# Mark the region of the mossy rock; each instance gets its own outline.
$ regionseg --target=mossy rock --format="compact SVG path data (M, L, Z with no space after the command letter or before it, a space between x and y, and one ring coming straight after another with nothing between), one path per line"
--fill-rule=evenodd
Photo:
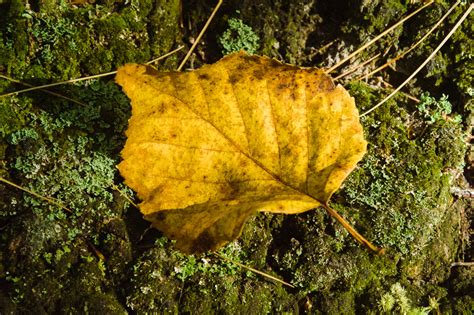
M463 125L448 115L433 122L426 121L413 102L400 94L362 120L369 146L368 153L333 198L332 206L371 241L388 250L385 256L376 256L355 242L345 230L321 209L298 215L258 214L247 223L240 239L220 250L219 255L260 270L292 284L292 288L257 275L211 253L198 256L186 256L174 250L173 243L156 231L146 231L147 224L127 200L134 194L124 186L115 168L125 138L123 133L130 115L128 100L110 78L54 88L54 92L72 98L75 102L39 91L0 99L0 176L42 195L59 199L71 212L0 182L0 313L27 313L34 311L49 313L281 313L382 313L393 302L389 312L400 313L428 307L440 312L467 313L472 307L472 272L462 266L450 267L468 249L459 235L464 234L466 202L450 193L462 172L465 150ZM178 44L191 42L207 18L214 3L196 1L182 2L176 0L128 2L120 1L39 1L26 6L22 1L1 1L0 34L0 69L3 74L36 85L69 78L109 71L126 62L143 62L169 51ZM260 53L303 66L332 65L373 33L378 33L420 4L410 5L405 1L346 2L288 1L245 1L224 1L189 67L211 62L221 57L218 39L225 31L230 18L237 18L249 25L260 39ZM465 23L442 53L425 72L428 78L411 83L408 92L418 95L420 91L428 91L438 98L448 92L456 110L467 120L469 99L467 88L471 76L464 52L470 49L472 24ZM403 49L417 39L415 30L426 30L448 7L448 1L439 1L381 43ZM345 83L361 112L367 110L391 91L376 86L349 80ZM441 32L381 77L394 84L415 66L441 38ZM182 52L159 65L159 69L175 69ZM20 85L1 81L0 94L20 89ZM459 6L452 19L459 17L465 7ZM375 46L361 56L366 57L381 47ZM318 50L333 41L333 46Z

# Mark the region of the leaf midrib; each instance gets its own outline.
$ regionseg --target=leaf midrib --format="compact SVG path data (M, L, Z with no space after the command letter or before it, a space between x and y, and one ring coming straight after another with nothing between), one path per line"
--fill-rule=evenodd
M184 101L178 97L176 93L173 93L176 95L167 95L177 100L182 104L189 110L198 117L207 123L211 126L223 137L233 146L234 146L239 153L243 155L251 161L265 172L277 182L299 194L306 196L312 199L318 203L324 205L327 203L320 200L309 194L305 191L303 191L284 181L277 175L272 172L264 165L240 148L241 147L237 144L210 121L203 117L191 107ZM173 75L169 75L170 81L175 91L178 89L174 81ZM150 86L154 89L161 93L158 89L153 86ZM202 90L202 86L198 78L197 80ZM309 151L308 153L308 160L309 158ZM307 175L306 177L306 183L307 181ZM309 168L309 163L307 168ZM307 113L305 116L307 117Z

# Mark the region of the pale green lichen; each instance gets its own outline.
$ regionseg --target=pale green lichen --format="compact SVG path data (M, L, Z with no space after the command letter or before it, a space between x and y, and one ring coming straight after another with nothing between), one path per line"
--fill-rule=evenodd
M427 119L430 123L434 123L442 119L447 120L452 112L452 105L448 100L448 96L443 94L439 100L437 100L433 97L431 97L429 93L427 92L421 94L420 101L417 105L417 108L426 120ZM461 115L455 115L452 119L453 121L458 123L461 122Z
M422 315L427 315L434 310L438 310L434 304L429 306L425 307L414 306L412 301L408 298L407 293L404 287L400 283L396 283L391 286L390 291L384 294L381 298L378 305L381 311L385 314Z
M225 55L243 50L250 54L254 54L258 50L259 46L259 37L255 34L250 26L244 24L242 20L234 18L228 19L228 28L218 39L223 49L222 52Z

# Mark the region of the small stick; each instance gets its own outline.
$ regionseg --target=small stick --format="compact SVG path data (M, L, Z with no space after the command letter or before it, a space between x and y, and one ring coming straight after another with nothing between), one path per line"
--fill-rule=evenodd
M468 16L474 7L474 4L471 4L462 17L458 21L456 24L448 34L443 40L421 65L399 86L391 93L381 101L373 107L364 113L359 116L362 117L368 114L373 111L379 107L392 97L399 91L426 65L434 56L444 45L459 27L462 23Z
M232 263L240 267L260 275L283 284L291 288L295 288L294 286L278 278L258 270L251 267L249 267L240 263L225 257L222 255L215 252L214 251L213 255L221 259Z
M335 81L352 73L361 67L362 67L374 60L378 58L381 54L379 52L378 54L363 62L350 69L344 73L341 74L333 79Z
M58 200L54 198L48 197L43 196L35 192L23 187L16 184L2 177L0 177L0 181L5 183L11 186L28 193L38 198L46 201L61 208L61 209L65 210L70 213L73 213L73 211L66 207Z
M371 45L379 39L391 31L395 28L403 23L407 20L412 17L425 8L433 3L435 1L431 1L419 8L398 22L383 32L367 43L362 46L345 58L339 62L335 65L325 71L326 73L330 73L331 72L359 53L359 52L363 50Z
M388 61L383 65L374 70L369 73L356 78L356 80L361 80L365 79L382 70L390 65L396 61L402 58L407 54L414 49L430 35L450 14L460 3L460 1L458 0L445 14L423 37L406 51L393 58Z
M48 84L29 88L1 95L0 94L0 98L14 95L18 95L18 94L50 87L72 83L86 80L98 78L115 74L118 72L116 71L111 71L113 72L109 72L101 74L93 75L91 76L78 78L65 81ZM182 46L162 56L151 61L151 62L155 62L159 60L163 59L183 48Z
M385 253L385 249L378 248L367 240L352 227L345 219L334 210L326 203L327 204L322 204L322 207L333 217L340 223L343 225L343 226L357 241L366 246L373 251L380 255L382 255Z
M181 70L200 41L202 37L207 29L210 23L214 17L222 3L223 3L223 0L219 0L218 3L212 12L198 36L183 60L177 69L177 71L181 71Z
M147 62L146 64L151 64L161 60L169 56L170 56L184 48L184 46L179 46L179 47L163 55L152 60Z

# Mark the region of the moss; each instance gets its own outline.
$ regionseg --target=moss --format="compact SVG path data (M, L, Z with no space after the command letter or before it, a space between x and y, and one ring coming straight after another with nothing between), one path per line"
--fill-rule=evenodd
M455 223L458 217L453 210L452 200L449 191L454 179L447 168L462 168L464 152L466 148L463 139L462 125L453 121L444 121L426 126L425 132L413 139L409 137L410 122L408 115L399 103L392 102L387 104L370 117L363 120L369 143L369 151L358 170L352 173L344 186L342 194L347 196L346 202L352 207L360 209L362 218L368 218L371 226L368 230L375 240L392 251L396 251L406 262L402 264L402 274L413 279L421 277L440 283L447 278L448 263L456 252L456 237L452 230L459 229L459 223ZM365 101L370 100L370 89L358 83L350 87L362 109L366 106ZM453 150L448 153L444 150Z
M425 132L413 139L409 136L410 125L407 113L393 101L378 110L376 114L363 120L369 142L369 152L362 162L361 167L351 175L345 185L344 191L351 205L365 208L373 217L373 229L377 238L383 245L396 249L404 254L418 252L413 246L416 239L428 242L433 232L433 227L438 226L451 200L449 190L453 176L445 172L446 168L461 167L465 149L462 133L462 126L457 122L443 121L433 125L425 125ZM365 100L370 99L359 83L350 88L363 109ZM423 223L429 227L421 232L414 228ZM445 150L452 150L449 155L439 154ZM400 169L406 170L401 174ZM418 247L425 246L418 243Z
M319 314L355 314L354 310L355 308L355 302L353 294L349 292L342 292L340 293L328 293L320 296L316 305Z
M400 2L401 1L364 1L358 6L365 22L362 26L365 30L359 34L378 34L397 22L407 11L407 6ZM399 29L397 34L391 37L399 37L403 30ZM356 23L347 23L351 25Z
M151 11L150 16L149 30L150 42L150 48L153 56L160 56L168 52L179 39L180 32L179 31L179 21L181 13L181 2L178 0L167 0L165 1L160 1L153 3L154 7ZM174 65L169 62L170 67Z
M7 140L7 136L17 134L14 138L23 137L27 136L28 131L25 135L25 131L19 131L24 127L26 123L27 115L28 110L31 108L31 101L26 101L18 100L18 98L13 97L9 98L0 100L0 120L2 121L2 125L0 127L0 139L2 140L0 144L0 158L3 159L5 154L5 151L8 146ZM30 135L34 132L30 128Z
M14 181L42 195L56 198L72 210L71 214L53 205L26 194L18 198L9 188L13 208L2 208L2 219L10 221L9 228L4 235L4 244L19 243L22 249L6 259L8 265L6 281L11 288L10 297L28 310L40 305L47 311L52 313L60 303L67 308L68 303L60 279L69 279L72 266L80 264L79 249L89 253L87 242L96 247L106 245L121 250L119 259L108 252L111 257L107 265L95 263L103 278L109 266L113 277L122 278L127 259L132 259L126 231L122 229L121 238L115 236L117 231L110 231L109 222L122 221L121 216L128 203L111 189L116 177L115 162L123 140L122 134L129 115L129 105L126 98L112 82L92 81L71 87L64 87L60 92L84 104L69 104L62 99L45 97L41 92L33 95L2 99L2 114L5 118L1 136L5 140L5 162ZM76 47L89 41L77 39L88 32L79 33L74 25L82 21L76 14L82 15L87 11L73 10L63 3L54 14L48 12L46 6L34 11L23 9L23 18L29 21L27 26L34 39L35 54L30 61L39 65L16 64L14 74L26 70L25 77L51 78L60 74L59 78L77 75L80 61ZM97 299L91 294L80 303L89 304L89 310L95 308L89 303L103 300L118 304L107 291L107 286L99 287ZM83 279L71 280L71 287L77 281L89 282L91 275L85 274ZM89 49L82 48L81 53L93 52ZM111 17L116 26L124 27ZM2 36L14 36L3 31ZM16 23L16 16L8 22ZM75 60L72 64L69 60L70 56ZM41 287L37 285L41 278ZM36 287L40 291L31 291Z
M230 313L241 312L254 312L263 313L289 311L294 309L294 298L279 284L275 284L242 269L229 261L223 260L211 254L198 256L187 256L175 251L172 246L172 242L168 241L164 238L159 238L155 244L154 248L144 253L137 261L133 268L130 285L126 291L127 304L130 309L151 312L161 312L165 310L172 312L210 313L219 310ZM254 261L246 258L247 253L252 253L251 249L245 244L234 242L222 250L219 254L230 259L254 267L259 267ZM258 220L257 226L249 225L244 234L250 233L258 229L262 221ZM249 244L253 248L260 246L253 244ZM271 270L263 270L271 274Z
M466 205L452 198L453 175L461 171L465 149L462 127L445 115L429 124L414 105L399 96L362 120L369 143L369 152L333 200L332 206L372 242L388 248L387 256L373 256L353 240L344 229L320 209L296 216L260 214L249 220L240 239L222 250L221 255L283 279L297 287L292 289L242 269L213 255L187 256L174 251L172 243L155 231L143 233L147 225L134 208L127 212L128 202L114 188L116 184L129 195L115 169L124 140L123 132L130 114L128 101L111 80L103 79L53 89L83 104L74 103L39 92L0 99L0 175L44 195L57 198L71 209L71 213L1 183L0 206L0 310L6 313L10 310L18 312L122 313L126 311L140 313L375 313L387 292L393 296L393 309L401 307L391 290L398 282L414 309L431 306L430 299L438 301L440 312L467 313L472 306L471 288L472 276L468 268L450 267L459 249L460 218ZM141 62L168 51L189 27L193 30L185 39L195 35L208 17L210 6L204 2L182 2L184 29L180 29L181 1L104 1L90 4L74 5L64 1L36 1L27 6L22 2L13 0L0 4L0 30L0 71L34 84L112 70L126 62ZM361 42L396 21L402 13L414 9L404 1L368 2L260 1L226 1L205 36L206 45L200 47L196 60L206 63L219 54L216 38L227 28L226 19L219 15L241 11L241 17L261 37L261 52L298 65L332 64ZM407 87L418 96L424 89L439 100L443 93L449 93L454 112L459 112L469 93L470 73L468 53L472 25L465 23L439 57L427 69L428 79L419 80ZM450 4L446 1L438 1L416 18L391 35L381 46L399 50L410 45L415 37L433 24ZM418 63L445 34L444 30L412 54L408 61L399 61L395 68L380 75L393 84ZM388 92L362 83L350 83L349 88L361 110L367 110ZM0 81L1 93L20 89L19 85ZM169 69L177 67L176 56L160 67ZM324 53L318 49L334 40L334 44ZM463 12L459 8L451 23Z
M74 272L74 276L69 278L69 285L64 287L65 292L64 296L70 297L59 302L58 308L61 312L70 313L98 313L121 314L126 314L126 311L113 293L105 291L103 288L106 284L105 276L100 267L100 261L94 260L79 263Z
M238 51L244 50L250 54L254 54L259 47L258 40L259 42L259 37L253 32L252 28L245 24L244 24L242 20L234 18L230 18L228 21L229 28L219 37L219 42L223 49L222 53L225 55L235 52L240 52Z
M2 234L2 252L14 250L0 262L6 266L1 281L8 289L9 298L26 310L37 309L51 313L59 309L74 312L124 312L110 281L123 281L128 262L132 259L130 241L122 216L129 203L112 188L118 176L115 167L124 138L123 134L130 112L128 101L113 82L95 80L55 89L60 93L78 102L74 103L41 92L1 99L0 112L2 123L0 131L2 164L7 169L1 175L42 195L56 198L70 209L71 213L10 187L2 186L7 193L2 199L0 214L3 226L8 221L8 227ZM0 27L0 45L3 52L0 58L0 68L8 75L21 80L29 80L36 85L43 80L58 80L111 70L127 62L139 62L168 51L176 42L178 33L179 1L168 1L155 4L149 0L130 4L106 3L76 6L65 1L53 2L46 1L27 6L15 0L2 7L2 23ZM2 80L0 88L4 93L21 87ZM76 279L72 272L85 264L89 265ZM97 261L97 257L108 257L106 262ZM170 67L176 67L176 59L168 63ZM77 298L69 299L68 294Z
M160 2L157 6L148 1L120 6L110 4L75 7L64 1L60 1L52 6L47 3L41 3L36 10L18 5L11 5L8 13L10 17L0 30L6 50L1 63L16 79L50 79L63 80L82 75L100 73L113 70L127 62L143 62L165 52L169 51L176 41L178 32L179 1ZM148 27L149 20L155 22ZM24 58L17 58L23 54Z

